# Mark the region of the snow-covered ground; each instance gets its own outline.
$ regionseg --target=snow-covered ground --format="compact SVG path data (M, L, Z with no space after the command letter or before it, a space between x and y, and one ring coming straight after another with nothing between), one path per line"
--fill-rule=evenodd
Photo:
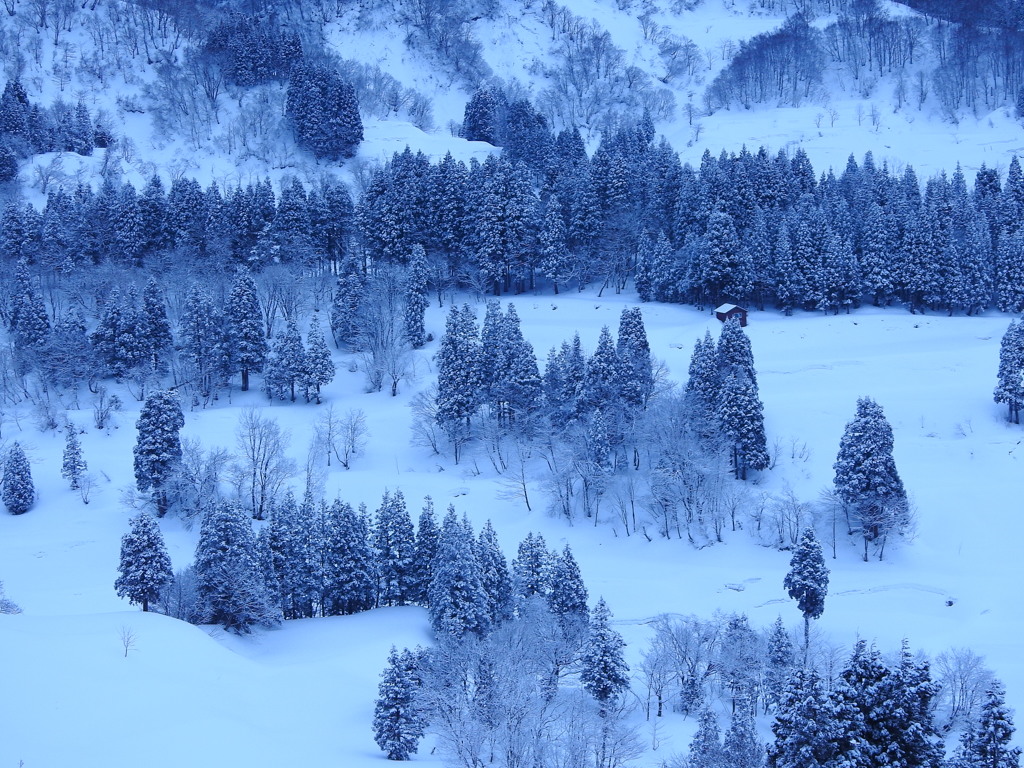
M240 638L132 609L114 595L119 540L131 513L121 505L120 491L130 485L137 402L130 402L109 434L92 429L89 410L69 413L84 428L83 453L100 482L88 507L59 478L62 436L36 431L29 416L3 424L3 439L20 441L30 456L40 499L23 517L0 515L0 578L24 614L0 617L0 658L6 659L1 713L0 765L46 766L369 765L383 760L369 730L376 685L390 647L428 643L429 633L422 609L385 609L349 617L288 622L278 629ZM753 313L749 325L770 442L780 454L776 467L759 478L752 492L779 496L789 488L809 502L830 484L838 441L860 395L871 395L882 405L895 431L895 459L918 513L916 538L889 549L883 562L862 562L856 542L840 541L818 640L847 648L857 636L872 639L889 652L903 639L932 656L952 647L972 647L1006 681L1010 705L1024 701L1024 668L1018 648L1024 625L1016 578L1024 521L1018 513L1022 428L1009 425L991 397L1005 315L951 318L867 308L839 317ZM552 548L570 542L593 600L605 596L634 663L649 636L648 620L657 615L745 611L755 626L767 626L778 616L797 629L801 616L781 586L790 555L758 545L747 531L727 532L726 543L697 551L684 541L627 537L611 523L566 522L507 498L485 460L456 464L409 444L410 398L431 381L433 343L419 356L417 381L403 384L399 397L362 393L362 378L338 355L339 377L326 391L325 406L270 404L265 412L290 431L292 454L303 458L313 422L327 404L365 410L370 442L351 470L331 469L326 493L375 508L384 489L402 489L414 513L428 492L442 511L450 502L478 526L492 519L508 557L528 531L541 531ZM539 355L579 330L585 347L592 349L602 324L614 329L631 296L527 295L512 300ZM684 377L694 339L720 324L704 313L678 306L641 305L653 351L677 381ZM230 448L240 407L265 400L236 392L208 410L187 413L185 434ZM661 748L640 762L648 766L686 747L691 724L671 713L659 732ZM161 522L176 568L189 562L197 533L168 518ZM440 335L444 312L434 306L427 329ZM438 765L427 743L415 760Z

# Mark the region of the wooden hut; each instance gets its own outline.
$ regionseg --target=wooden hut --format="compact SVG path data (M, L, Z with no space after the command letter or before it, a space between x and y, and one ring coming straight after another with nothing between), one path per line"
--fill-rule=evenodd
M723 323L733 317L739 317L740 327L746 327L747 323L747 309L728 303L720 306L714 310L715 317Z

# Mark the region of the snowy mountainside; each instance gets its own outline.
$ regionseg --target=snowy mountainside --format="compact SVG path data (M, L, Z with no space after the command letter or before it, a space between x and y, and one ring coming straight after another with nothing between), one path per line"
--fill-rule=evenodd
M899 72L866 73L844 62L827 60L807 99L718 107L709 105L707 90L744 46L758 36L777 32L785 21L785 10L769 3L749 8L724 0L693 4L589 0L567 4L508 2L453 18L454 33L433 48L421 39L423 22L408 3L339 5L315 21L285 6L275 16L282 29L297 30L307 48L344 63L342 69L363 82L366 140L346 170L315 162L296 148L283 119L283 85L274 81L251 87L206 82L208 99L199 94L195 69L212 16L158 7L148 13L133 4L89 5L40 26L28 2L12 2L13 13L0 19L6 78L19 77L34 103L81 102L113 127L117 142L113 149L82 160L72 153L37 155L21 168L22 185L36 194L50 181L71 184L117 169L138 188L156 171L166 179L194 175L203 187L215 180L224 188L265 177L296 176L309 183L327 172L356 180L363 164L384 161L407 144L436 158L450 150L460 159L479 156L486 148L468 146L455 136L466 102L478 86L497 84L536 103L555 128L578 123L594 143L618 116L635 117L650 107L658 131L694 166L704 152L765 146L771 151L805 149L817 169L842 169L850 153L860 159L867 150L894 169L913 163L921 180L961 163L967 172L983 164L1001 169L1023 147L1012 99L946 110L927 83L937 58L929 39L933 25L897 3L884 3L879 13L920 23L917 56ZM821 9L812 26L825 30L837 16ZM425 17L431 5L416 6Z

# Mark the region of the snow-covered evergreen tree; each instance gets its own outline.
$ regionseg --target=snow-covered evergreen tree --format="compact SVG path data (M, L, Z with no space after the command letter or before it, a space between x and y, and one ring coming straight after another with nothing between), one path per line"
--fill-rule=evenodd
M312 398L320 405L321 388L333 380L336 372L336 368L327 345L318 315L314 314L310 324L310 328L306 342L304 367L302 374L302 386L306 403Z
M721 733L717 715L710 708L706 707L699 712L697 729L689 745L687 768L727 768L721 740Z
M306 351L295 321L289 321L284 332L278 335L274 342L267 362L264 378L264 388L271 399L289 399L294 403L296 399L296 386L301 385L306 367Z
M820 618L824 610L824 604L829 581L829 572L824 560L822 548L814 533L813 528L808 527L803 531L799 544L790 561L790 569L784 579L783 585L791 599L795 599L804 618L804 661L806 665L809 643L809 632L810 620Z
M380 506L377 510L373 536L374 547L377 559L377 572L379 580L378 596L379 604L401 606L413 602L416 576L412 569L415 557L415 539L412 521L407 508L404 496L400 490L392 494L385 490Z
M211 509L203 519L195 554L195 566L198 592L204 606L206 622L223 624L227 630L239 633L248 633L256 625L270 626L276 623L277 611L273 604L273 596L268 594L257 556L250 514L238 504L221 503Z
M1024 402L1024 324L1012 319L1001 340L997 383L994 393L994 402L1007 404L1010 422L1020 424L1020 407Z
M793 643L780 615L773 624L767 636L762 693L766 711L773 710L777 711L790 676L794 670L794 654Z
M164 293L155 278L150 278L142 292L142 305L139 317L139 333L142 346L149 357L152 370L158 373L165 372L168 366L168 357L172 350L174 342L167 314Z
M414 580L412 599L418 605L427 606L429 586L432 579L434 561L438 546L439 534L432 499L427 496L418 519L412 568Z
M765 748L758 737L754 717L755 703L749 699L739 700L733 709L731 723L723 738L723 763L730 768L763 768L765 761Z
M480 532L477 543L476 554L480 569L482 587L487 599L488 616L492 627L497 627L512 616L513 600L513 589L512 580L508 564L499 544L496 532L488 519Z
M150 514L142 512L131 520L129 531L121 539L119 574L114 584L118 597L127 597L131 604L141 604L144 613L158 599L162 590L172 582L174 572L158 523Z
M389 760L405 761L415 754L427 724L426 714L417 697L420 686L417 654L405 648L400 654L393 645L388 658L388 664L381 674L373 721L374 739Z
M960 744L949 762L950 768L1019 768L1022 749L1010 744L1015 729L1011 710L1005 705L1005 693L1001 682L995 679L985 692L981 709L977 719L961 735Z
M523 600L536 596L547 597L550 592L554 558L548 549L542 534L530 532L518 545L517 556L512 562L513 580L517 600Z
M429 304L429 267L425 250L421 244L415 244L411 253L408 272L405 279L404 325L406 338L412 349L421 349L427 341L425 325L425 314Z
M171 502L169 491L173 479L179 470L182 453L179 433L184 424L184 418L176 392L172 390L152 392L144 403L136 424L138 435L134 450L134 472L138 489L142 492L150 491L157 508L157 513L160 518L166 513Z
M453 306L448 315L445 333L441 339L435 358L438 372L438 386L436 400L436 421L448 436L455 452L455 461L460 460L462 448L469 439L471 419L480 405L480 394L484 381L481 364L480 344L474 314L468 304L461 307Z
M735 478L746 480L748 468L757 471L766 469L770 463L764 426L763 406L758 395L756 386L745 369L737 368L726 373L719 395L716 414L721 428L721 434L729 446L731 461Z
M832 768L841 754L834 706L819 675L812 668L798 668L790 679L779 701L772 729L775 738L768 746L768 768Z
M241 391L248 391L250 372L262 372L268 353L266 339L263 332L263 318L256 284L248 270L242 269L237 275L228 297L225 312L226 329L230 348L230 355L234 366L241 372Z
M868 546L873 542L877 543L880 558L884 552L884 545L889 534L903 532L909 521L908 499L893 459L893 431L880 406L872 398L864 397L858 400L855 418L846 426L834 467L835 473L834 483L837 495L851 509L851 519L864 540L864 559L868 560Z
M475 547L468 525L464 526L457 517L453 507L449 507L443 522L433 565L433 575L428 594L428 606L431 624L436 635L458 639L470 635L483 636L491 626L488 611L488 598L483 586L479 563L474 552Z
M580 678L584 688L591 694L598 703L603 716L629 688L629 668L624 657L625 642L619 633L611 627L611 613L602 597L600 598L592 613L590 624L590 634L582 657Z
M18 442L14 442L8 450L3 465L2 489L0 489L0 495L7 510L14 515L19 515L28 511L36 501L36 492L32 477L30 464L23 450Z
M81 444L78 437L77 428L69 422L65 427L66 440L63 454L61 476L68 480L71 490L78 490L87 470L87 464L82 454Z
M578 565L567 543L565 547L555 563L551 575L551 584L547 599L552 613L557 619L564 633L570 637L578 637L585 632L589 621L588 594Z
M621 377L620 394L627 407L634 411L645 408L654 388L654 376L649 344L640 307L627 307L621 312L616 345Z

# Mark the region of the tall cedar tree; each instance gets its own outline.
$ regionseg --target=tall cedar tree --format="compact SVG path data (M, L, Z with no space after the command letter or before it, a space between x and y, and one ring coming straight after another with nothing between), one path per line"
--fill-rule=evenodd
M385 490L380 506L377 510L374 531L374 546L377 558L377 571L379 579L378 602L384 606L401 606L413 602L415 585L415 575L412 570L415 556L415 539L412 521L408 512L404 496L400 490L393 495Z
M858 399L856 415L846 426L834 467L835 473L834 483L837 495L852 513L851 528L856 527L864 542L864 561L868 560L868 547L871 542L879 542L879 558L883 555L886 538L891 533L901 533L908 523L909 513L907 496L893 460L893 431L880 406L868 396Z
M142 492L151 491L160 518L166 513L170 505L169 488L180 467L182 452L179 433L184 424L184 419L177 393L171 390L153 392L145 401L136 424L138 435L134 450L134 472L138 489Z
M429 266L423 245L417 244L413 246L405 282L404 326L406 339L413 349L420 349L425 345L427 338L425 327L425 314L429 304Z
M29 510L35 502L36 494L29 462L19 443L15 442L8 451L3 465L2 496L3 502L9 512L14 515L20 515Z
M241 391L248 391L250 372L261 372L268 356L268 349L263 330L263 318L256 284L248 270L241 270L235 280L228 297L226 309L226 328L234 364L241 373Z
M1007 404L1008 409L1008 419L1015 424L1020 424L1020 409L1024 399L1024 324L1012 319L1001 340L997 383L994 393L994 402Z
M785 577L783 585L791 599L797 600L798 606L804 618L804 662L806 665L809 643L809 628L811 619L817 619L822 615L829 581L829 572L826 566L821 544L817 539L812 528L806 528L802 535L797 549L791 558L790 570Z
M314 313L307 337L306 346L305 363L302 380L303 391L306 402L313 398L316 404L320 404L321 388L333 381L336 371L336 367L331 357L317 313Z
M456 463L460 459L462 448L470 436L470 423L480 404L480 392L484 382L481 366L481 350L474 312L467 304L461 307L453 306L448 315L445 333L441 340L436 357L438 380L436 400L436 422L447 434L455 452Z
M417 700L417 694L420 686L417 655L406 648L399 654L393 645L388 658L388 665L381 674L373 721L374 739L389 760L402 761L407 760L416 752L427 725L426 714Z
M480 567L474 552L475 544L468 526L459 522L453 507L449 507L442 525L437 552L433 565L433 575L428 594L428 606L431 625L437 636L461 639L468 634L482 636L489 630L488 599L483 587Z
M272 605L273 595L268 595L258 559L250 514L238 504L222 503L212 508L203 519L195 554L195 565L198 593L203 602L206 622L223 624L226 629L240 634L250 632L254 625L268 626L276 623L276 611Z
M129 532L121 538L119 573L114 585L118 597L127 597L131 604L141 604L143 612L148 611L150 604L157 600L162 590L172 582L174 574L169 556L157 521L148 513L142 512L131 520Z
M61 476L68 480L71 490L78 490L87 469L87 464L82 454L81 444L78 437L77 428L69 422L65 427L66 433L66 440L62 463Z
M624 657L625 643L620 634L611 627L611 613L602 597L595 607L591 617L590 635L582 659L581 680L584 687L598 703L601 714L605 716L609 710L629 687L629 668Z
M1009 745L1015 729L1011 712L1005 704L1005 694L1001 681L995 680L985 692L984 699L978 719L967 728L962 735L959 746L949 764L950 768L1019 768L1022 749Z

